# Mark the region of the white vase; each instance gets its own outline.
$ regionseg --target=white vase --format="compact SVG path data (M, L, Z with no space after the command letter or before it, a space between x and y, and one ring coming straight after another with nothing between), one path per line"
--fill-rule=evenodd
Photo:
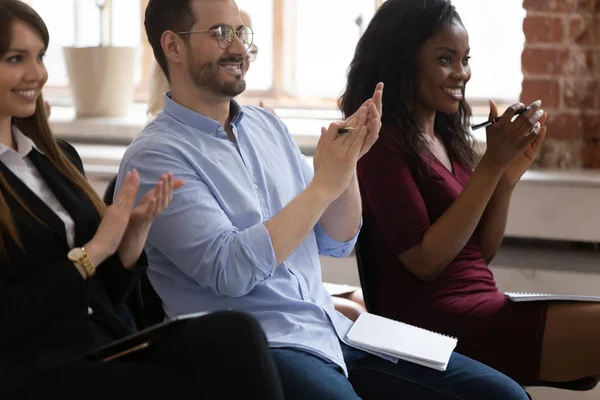
M73 101L77 117L121 117L127 115L133 99L135 54L137 49L133 47L122 47L103 46L99 47L63 47Z

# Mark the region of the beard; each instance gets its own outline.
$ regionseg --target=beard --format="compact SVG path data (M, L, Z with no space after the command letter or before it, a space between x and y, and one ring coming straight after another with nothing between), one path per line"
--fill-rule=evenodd
M229 97L236 97L244 91L246 87L246 83L242 75L235 77L235 81L220 82L219 75L220 63L227 62L242 62L241 70L244 71L247 60L238 58L231 57L227 59L222 59L216 62L206 62L198 65L193 58L187 69L195 86L200 89L207 90L218 96Z

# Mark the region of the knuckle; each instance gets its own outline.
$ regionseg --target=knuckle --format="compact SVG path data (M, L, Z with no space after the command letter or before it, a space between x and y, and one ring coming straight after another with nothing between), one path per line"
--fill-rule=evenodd
M521 108L522 106L522 104L520 103L516 103L512 105L511 104L510 109L511 109L515 111Z
M536 126L537 122L538 121L534 118L531 118L527 120L525 126L526 124L527 128L532 129Z

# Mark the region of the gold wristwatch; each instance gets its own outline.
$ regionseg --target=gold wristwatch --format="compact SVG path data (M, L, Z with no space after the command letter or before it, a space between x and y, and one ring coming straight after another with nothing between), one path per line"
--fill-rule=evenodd
M84 247L77 247L72 249L71 249L67 255L70 261L80 264L85 270L89 278L95 273L96 267L92 262L87 253Z

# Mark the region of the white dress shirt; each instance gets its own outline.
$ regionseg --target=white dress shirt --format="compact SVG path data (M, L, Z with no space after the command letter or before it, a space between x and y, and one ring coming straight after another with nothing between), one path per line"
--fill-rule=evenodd
M67 240L70 247L74 247L74 222L68 213L52 192L28 156L34 147L38 151L39 151L31 139L26 136L16 127L12 125L12 135L17 147L17 151L0 143L0 161L54 212L64 223L66 232Z

